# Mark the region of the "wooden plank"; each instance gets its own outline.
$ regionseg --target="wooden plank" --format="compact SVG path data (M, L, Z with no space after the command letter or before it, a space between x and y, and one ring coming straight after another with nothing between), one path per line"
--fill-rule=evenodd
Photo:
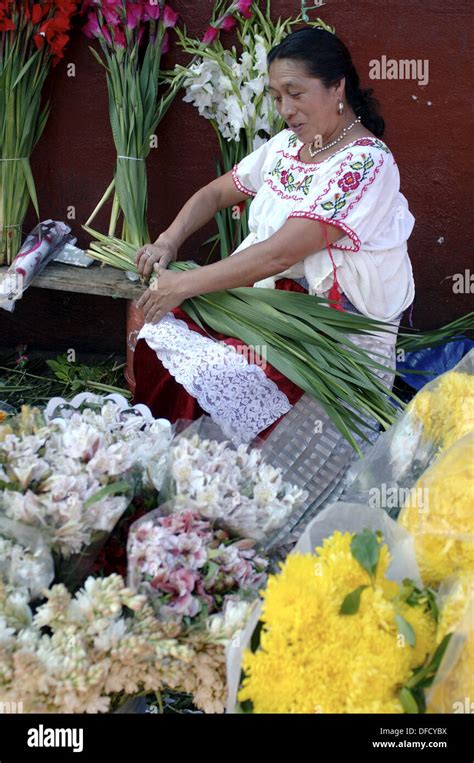
M145 287L128 279L124 271L108 266L102 267L95 263L86 269L61 263L51 262L45 268L31 283L30 287L97 295L128 299L138 299L143 292ZM0 266L0 278L8 270L7 266Z

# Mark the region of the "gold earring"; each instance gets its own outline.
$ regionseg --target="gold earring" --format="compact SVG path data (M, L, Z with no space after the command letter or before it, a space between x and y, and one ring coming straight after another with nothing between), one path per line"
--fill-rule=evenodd
M344 105L342 100L339 100L338 108L338 112L341 116L344 112Z

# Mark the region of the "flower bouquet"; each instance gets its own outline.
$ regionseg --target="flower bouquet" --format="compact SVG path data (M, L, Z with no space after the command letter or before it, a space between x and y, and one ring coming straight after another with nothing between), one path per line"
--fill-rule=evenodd
M254 541L240 537L230 537L228 533L216 527L195 509L175 507L165 504L140 519L131 528L127 547L128 563L128 582L131 589L146 596L161 622L176 623L179 627L180 638L192 651L192 657L179 689L192 694L195 705L206 712L223 712L226 698L225 645L238 636L250 616L259 590L266 580L267 560L254 550Z
M84 227L94 238L97 234L89 225L110 196L114 194L108 235L114 236L120 212L123 213L121 237L137 248L150 240L147 223L147 190L146 159L156 142L155 130L171 104L180 85L179 78L157 102L160 81L160 58L168 49L168 30L177 24L177 14L162 0L138 0L132 3L121 0L87 0L83 3L82 14L89 14L83 30L87 37L98 40L102 56L95 49L89 48L96 59L105 69L109 99L110 122L117 155L114 178Z
M270 577L263 595L263 604L250 621L239 645L228 651L229 687L229 709L232 713L237 692L242 711L260 713L386 713L423 712L425 708L424 690L433 679L450 638L436 646L437 611L434 594L419 583L408 534L384 513L370 510L355 515L350 506L339 508L335 506L324 511L310 524L295 550L281 566L281 573ZM313 553L309 552L317 538L322 539ZM416 574L413 580L406 577L409 568ZM240 681L240 664L245 677Z
M470 573L464 573L456 577L447 580L440 588L438 596L439 620L436 639L440 645L448 634L452 635L436 676L427 697L428 712L439 713L473 713L473 701L472 694L474 667L474 576Z
M465 436L474 433L474 350L472 350L450 371L446 372L427 384L416 394L403 413L389 431L381 435L363 462L357 463L348 475L349 487L345 495L346 500L385 509L393 518L397 518L402 507L409 504L420 507L427 485L424 481L424 476L430 466L435 467L438 459ZM468 478L469 446L465 448L464 467L460 465L459 475L464 483ZM418 521L412 511L409 527L414 531ZM460 506L469 501L469 489L464 496L460 495ZM472 316L466 315L465 320L466 325L472 324ZM404 334L403 339L408 340L408 334ZM427 515L422 515L421 520L427 519ZM412 489L415 495L410 497Z
M216 523L226 531L264 543L280 528L289 521L294 511L303 504L307 497L307 493L293 485L283 482L281 471L266 463L261 450L244 445L234 448L226 441L220 441L203 436L203 426L197 428L192 426L181 436L175 439L169 451L167 473L163 486L162 495L172 500L175 509L188 508L199 511L203 517Z
M414 537L417 558L422 576L427 585L436 586L452 575L463 573L474 573L474 430L443 452L425 472L415 485L401 510L398 520Z
M130 697L159 691L163 686L175 687L180 685L192 656L192 650L176 638L177 626L159 621L144 596L138 595L126 588L120 575L112 575L105 578L88 578L83 587L73 596L61 583L46 591L46 602L40 605L34 614L28 603L28 596L24 589L7 586L0 581L0 698L2 702L15 701L21 696L24 713L93 713L113 711Z
M37 3L26 0L0 0L0 264L10 264L20 248L22 225L30 199L39 218L39 210L29 158L43 131L49 114L49 104L41 106L41 95L43 86L51 65L55 66L64 55L64 49L69 39L71 19L77 8L78 0L43 0Z
M108 535L136 495L151 493L155 497L163 478L167 452L171 439L171 425L163 420L147 422L141 417L124 415L123 408L111 400L105 400L99 396L90 395L82 410L66 408L52 419L38 410L23 407L21 414L10 418L0 426L0 517L37 529L55 558L56 579L68 580L71 586L84 578Z

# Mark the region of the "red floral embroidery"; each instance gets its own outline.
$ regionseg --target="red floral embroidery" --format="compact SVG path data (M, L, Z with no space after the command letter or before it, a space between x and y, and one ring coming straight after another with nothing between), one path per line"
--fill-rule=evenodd
M354 145L363 145L361 146L373 145L373 143L372 139L366 138L362 138L364 139L359 139L356 141L355 141Z
M288 183L288 179L289 175L288 171L285 170L281 172L280 177L280 181L283 186L286 186Z
M359 185L361 176L359 172L347 172L338 182L338 186L341 188L343 192L347 192L351 190L355 190Z

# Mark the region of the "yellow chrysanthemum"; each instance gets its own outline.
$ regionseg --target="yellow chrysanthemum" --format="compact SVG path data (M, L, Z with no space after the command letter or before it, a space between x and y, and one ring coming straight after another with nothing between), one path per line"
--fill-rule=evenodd
M463 571L474 571L474 433L460 440L442 455L424 474L418 482L409 500L400 513L399 522L414 536L417 559L425 586L437 586L446 578Z
M398 698L399 689L410 677L414 668L421 664L434 647L435 627L431 614L423 608L397 604L392 600L399 591L398 584L384 580L389 558L387 547L382 547L374 586L370 586L368 575L353 557L350 548L352 535L336 532L312 555L291 554L283 565L281 574L270 577L264 596L262 619L264 624L261 634L259 650L253 654L247 650L242 664L246 675L239 697L241 701L251 699L255 713L403 713L403 708ZM354 615L340 615L340 607L346 596L360 585L369 585L361 595L359 610ZM412 647L399 635L395 618L399 612L412 626L416 634L416 646Z
M474 432L474 376L464 373L460 373L452 371L444 374L440 377L433 389L422 390L416 395L409 407L423 423L424 431L424 437L439 443L441 449L447 449L454 443L469 433Z
M457 579L441 607L436 639L439 644L447 634L453 635L433 686L429 694L427 706L428 712L455 713L472 713L474 700L474 576L465 573Z

